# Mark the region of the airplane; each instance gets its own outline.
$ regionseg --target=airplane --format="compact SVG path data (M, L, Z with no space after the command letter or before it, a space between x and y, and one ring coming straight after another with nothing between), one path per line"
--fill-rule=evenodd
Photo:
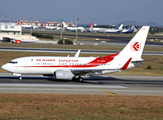
M87 28L87 31L90 32L97 32L101 29L103 28L94 28L91 22L90 24L90 28Z
M124 30L126 29L124 29L120 32L122 33L132 33L134 30L135 26L133 26L129 29Z
M45 28L45 29L54 30L58 28L54 26L46 26L46 25L43 21L43 24Z
M20 21L19 19L17 25L19 25L24 28L28 29L32 28L35 29L39 27L35 25L22 25L22 23Z
M39 41L39 39L34 36L28 35L14 35L10 34L12 35L8 34L0 34L0 41L6 42L9 43L7 42L18 43L35 43Z
M110 29L106 28L105 30L105 28L101 29L98 30L98 32L111 33L118 33L122 31L123 29L122 30L123 26L123 25L122 23L119 27L118 25L116 29Z
M85 28L83 27L68 27L65 23L64 21L63 23L63 28L67 29L65 30L74 31L78 31L76 30L83 32L85 31Z
M93 74L97 75L101 74L105 74L109 73L118 72L141 65L143 61L143 59L141 58L150 26L143 26L124 48L121 52L103 57L79 57L79 55L80 51L78 50L77 54L73 57L62 57L48 56L22 57L14 59L7 63L2 66L2 69L7 71L11 73L13 73L13 75L19 76L19 79L22 79L22 75L28 74L30 75L34 74L39 75L49 76L53 76L54 79L61 80L73 80L81 82L83 81L83 77L81 76L87 76Z

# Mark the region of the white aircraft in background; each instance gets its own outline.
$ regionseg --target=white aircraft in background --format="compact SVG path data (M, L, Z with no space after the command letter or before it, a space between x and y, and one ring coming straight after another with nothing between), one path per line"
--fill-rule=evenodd
M129 29L124 29L120 32L123 33L132 33L134 30L135 26L133 26Z
M77 30L83 32L85 31L85 28L83 27L68 27L65 23L64 21L63 23L63 28L65 28L67 30L72 31L76 31Z
M110 33L118 33L122 31L123 30L122 27L123 29L123 24L122 24L115 29L103 28L99 29L98 33L99 32Z
M36 29L39 27L35 25L22 25L22 24L19 19L17 25L19 25L24 28L29 29L31 28Z
M58 28L54 26L46 26L46 25L43 21L43 24L45 28L45 29L54 30Z
M104 57L79 57L79 55L80 51L78 51L76 55L73 57L63 57L45 56L25 57L17 58L12 60L8 63L3 65L2 68L3 69L11 73L13 73L13 75L19 76L19 79L22 79L21 75L27 74L31 74L50 76L48 75L54 76L54 79L63 80L67 79L68 80L72 80L76 79L79 81L83 81L82 75L96 74L94 75L103 74L117 72L131 68L141 65L143 61L142 57L141 59L142 54L145 44L148 33L150 27L148 26L143 26L139 31L131 40L125 47L122 51L116 54L111 55Z
M87 28L87 31L90 32L97 32L101 29L103 28L94 28L91 22L90 24L90 28Z
M34 43L39 42L39 39L37 37L29 35L14 35L10 34L12 35L8 34L0 34L0 39L4 42L20 43Z

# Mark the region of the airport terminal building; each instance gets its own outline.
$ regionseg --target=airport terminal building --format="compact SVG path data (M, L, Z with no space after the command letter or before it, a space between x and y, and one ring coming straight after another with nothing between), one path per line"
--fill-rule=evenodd
M14 24L16 23L0 23L0 33L14 35L21 35L22 33L22 27L19 25Z

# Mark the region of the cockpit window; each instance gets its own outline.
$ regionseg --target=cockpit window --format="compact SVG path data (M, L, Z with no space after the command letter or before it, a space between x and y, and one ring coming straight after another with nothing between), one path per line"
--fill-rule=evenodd
M16 61L10 61L9 63L15 64L19 63Z

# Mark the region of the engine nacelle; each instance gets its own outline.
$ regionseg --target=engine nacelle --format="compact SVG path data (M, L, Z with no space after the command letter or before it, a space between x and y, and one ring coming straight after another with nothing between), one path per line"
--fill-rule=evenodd
M15 43L19 43L17 44L21 43L21 40L15 40Z
M73 80L71 79L75 76L74 75L71 71L62 70L58 70L56 71L55 72L55 77L56 79L60 79L65 80L63 79Z

